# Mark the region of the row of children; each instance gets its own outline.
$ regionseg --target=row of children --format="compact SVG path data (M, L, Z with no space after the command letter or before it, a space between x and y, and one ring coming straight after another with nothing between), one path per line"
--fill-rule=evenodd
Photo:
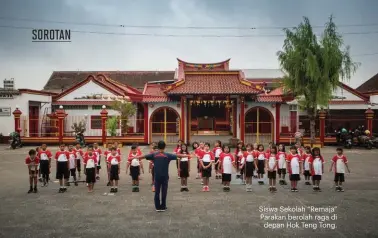
M297 184L300 179L300 174L304 175L306 185L311 185L310 180L312 181L314 191L321 191L320 184L324 170L324 159L320 152L320 148L316 148L305 147L304 150L298 142L295 146L290 147L290 152L286 154L285 147L282 143L277 147L271 142L266 152L262 144L250 144L244 145L243 142L239 142L234 153L231 153L230 147L226 145L222 146L220 141L216 141L212 150L209 143L199 142L201 143L194 142L192 146L193 150L190 154L187 146L180 140L173 152L181 155L177 163L178 174L181 179L181 191L188 191L187 184L187 178L189 177L190 167L188 160L193 157L197 157L197 178L203 177L203 191L209 191L209 179L212 175L212 165L214 165L215 175L215 179L222 179L223 191L230 191L231 176L234 169L239 175L245 185L246 183L246 191L252 192L252 178L257 176L259 185L264 185L263 177L266 172L269 180L269 191L273 192L277 191L276 184L276 178L278 173L280 185L286 185L285 176L288 171L291 184L291 192L298 192ZM347 163L347 159L343 154L343 150L337 147L336 154L332 159L330 171L334 170L336 190L343 192L342 184L345 180L344 176L345 166L350 173ZM187 157L183 157L183 155L187 154Z
M73 177L73 183L78 187L77 172L78 174L78 179L81 180L81 163L84 167L84 173L86 176L86 180L80 182L86 182L89 192L93 192L93 188L95 181L100 179L100 175L102 152L97 143L94 143L93 146L89 146L85 154L78 143L74 148L71 144L67 148L63 143L59 148L54 157L56 161L56 179L58 179L60 184L59 193L67 192L67 186L70 186L69 177ZM42 184L42 187L48 186L50 179L52 155L51 151L47 147L45 144L35 150L30 150L29 155L25 161L29 172L30 188L28 193L38 193L37 184L38 182L37 177L39 173ZM118 183L120 171L121 157L121 152L116 141L115 143L108 146L108 150L104 152L104 155L108 177L108 181L107 186L111 186L110 192L118 192ZM130 169L130 174L133 180L133 185L137 185L139 178L140 170L144 172L142 163L140 163L140 160L132 157L141 155L141 151L134 145L131 150L127 161L127 166L126 173Z

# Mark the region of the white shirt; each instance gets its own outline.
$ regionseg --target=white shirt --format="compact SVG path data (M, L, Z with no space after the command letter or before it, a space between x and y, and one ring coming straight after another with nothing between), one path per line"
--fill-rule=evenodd
M309 171L310 169L309 160L311 156L310 154L306 154L305 152L304 156L305 156L304 166L304 170Z
M180 161L185 162L187 162L189 160L188 157L182 157L180 160Z
M136 167L136 166L140 166L140 164L139 159L135 158L133 160L132 158L131 165L131 166Z
M263 153L259 153L258 158L258 160L265 160L265 154Z
M227 174L231 174L232 172L232 161L231 156L227 155L225 156L224 156L222 165L223 171L223 173Z
M76 152L76 159L78 160L82 159L82 157L79 150Z
M299 174L300 169L299 162L299 155L297 155L295 156L291 159L290 165L291 167L291 174Z
M279 153L278 167L281 169L286 169L286 154L284 153Z
M61 153L58 157L57 161L60 162L67 162L68 160L68 159L65 153Z
M248 156L247 154L246 161L249 162L253 162L254 160L252 153L247 152Z
M114 157L113 157L110 162L111 165L118 165L119 163L119 161ZM108 157L110 156L109 154Z
M89 168L87 169L91 168L95 168L95 161L92 159L88 159L86 164L86 168Z
M205 162L211 162L211 158L210 154L204 154L203 158L202 156L202 161Z
M69 165L70 169L74 169L76 166L76 159L75 155L70 153L69 156Z
M345 173L345 164L343 160L343 157L339 157L338 155L338 158L336 162L336 173Z
M270 155L268 159L268 165L269 169L274 169L276 164L276 155Z
M48 157L46 153L40 153L40 160L48 160Z
M222 149L221 148L217 148L215 151L215 157L218 158L219 158L221 153L222 153Z
M315 175L321 175L323 174L322 167L323 163L320 158L321 157L317 156L313 159L313 166Z

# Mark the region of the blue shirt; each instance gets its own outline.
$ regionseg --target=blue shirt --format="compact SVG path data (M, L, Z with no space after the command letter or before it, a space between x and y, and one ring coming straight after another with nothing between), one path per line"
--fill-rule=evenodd
M154 172L155 178L169 178L169 165L170 161L175 160L177 160L177 156L169 153L155 152L156 153L149 154L144 157L148 160L149 160L153 161L154 165Z

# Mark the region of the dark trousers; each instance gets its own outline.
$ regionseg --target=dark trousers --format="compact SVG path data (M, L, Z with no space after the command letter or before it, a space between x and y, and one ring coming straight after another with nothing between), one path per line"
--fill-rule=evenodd
M155 198L154 196L155 208L158 210L165 209L166 207L166 201L168 186L168 178L166 177L155 177L155 182L154 180L155 186ZM161 203L160 200L160 191L162 195L161 196Z

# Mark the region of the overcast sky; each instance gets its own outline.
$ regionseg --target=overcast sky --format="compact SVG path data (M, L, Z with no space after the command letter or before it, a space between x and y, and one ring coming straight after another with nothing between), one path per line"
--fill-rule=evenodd
M357 55L354 60L363 63L348 85L356 87L378 72L378 55L360 55L378 53L378 0L311 0L306 1L302 0L183 0L58 0L0 0L0 26L11 26L37 28L66 29L85 31L188 35L260 35L260 37L244 38L231 38L151 37L91 34L73 32L71 36L72 43L32 43L32 29L13 29L0 27L0 79L15 77L17 88L42 89L53 71L69 70L174 70L177 65L176 57L191 62L217 62L231 57L231 68L251 69L278 68L276 52L282 48L283 36L261 37L261 35L282 35L281 29L231 30L165 29L154 29L107 27L70 24L61 24L31 21L15 21L8 18L99 24L201 26L276 27L296 26L304 16L309 17L312 24L320 27L327 21L330 14L334 15L336 23L340 25L377 24L372 26L340 27L339 32L377 32L373 34L352 34L344 35L345 43L351 46L352 55ZM321 32L321 28L315 30Z

